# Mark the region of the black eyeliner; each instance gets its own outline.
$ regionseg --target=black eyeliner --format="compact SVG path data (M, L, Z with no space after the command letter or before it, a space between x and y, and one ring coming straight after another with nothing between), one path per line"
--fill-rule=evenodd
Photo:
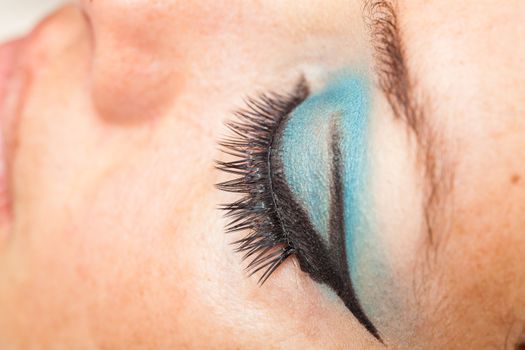
M247 108L236 113L239 120L226 124L235 136L220 142L224 152L236 158L229 162L217 162L217 167L224 171L234 174L238 177L221 183L216 186L222 190L243 195L239 200L221 206L229 220L226 231L232 233L242 232L243 237L233 242L237 252L243 253L243 260L248 259L247 269L250 275L257 273L261 284L290 256L295 256L302 271L306 272L314 281L329 286L340 298L360 323L377 339L382 341L378 331L365 314L355 294L349 272L345 244L343 189L341 177L341 136L339 132L337 115L330 116L330 135L328 140L332 159L330 167L331 177L329 209L329 231L325 240L315 229L307 213L290 188L285 178L282 156L283 133L292 111L310 95L308 87L303 79L299 83L293 93L289 95L270 94L247 100Z
M329 246L335 257L338 262L338 273L341 277L342 281L338 283L333 280L332 287L348 308L358 320L373 336L382 341L377 329L365 314L354 290L347 260L345 238L343 187L341 177L342 170L341 163L342 158L340 144L340 137L338 123L338 116L334 116L331 121L331 135L332 135L330 148L332 153L332 180L331 201L329 221Z

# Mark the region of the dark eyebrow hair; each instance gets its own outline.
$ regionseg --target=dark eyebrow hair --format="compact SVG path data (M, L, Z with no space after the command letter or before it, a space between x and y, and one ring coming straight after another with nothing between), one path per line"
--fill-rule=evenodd
M445 160L443 154L444 142L435 126L427 118L429 100L422 97L426 95L416 87L415 81L407 66L405 47L398 22L396 3L394 0L366 0L364 5L365 21L368 26L374 51L375 69L377 76L377 84L384 94L391 107L395 118L403 120L415 136L418 146L418 158L422 166L423 176L425 180L425 200L423 204L425 219L425 226L431 246L436 244L436 231L444 230L446 210L445 199L452 189L453 179L453 168L450 162Z

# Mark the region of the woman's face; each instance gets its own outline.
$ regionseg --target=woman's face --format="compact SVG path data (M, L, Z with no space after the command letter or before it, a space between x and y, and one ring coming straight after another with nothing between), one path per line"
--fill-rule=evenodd
M86 0L60 10L43 20L28 37L0 48L0 103L5 165L0 176L2 212L0 239L0 339L3 348L244 349L293 348L301 349L396 348L418 349L515 348L525 327L525 120L525 5L521 2L410 1L391 6L387 1L262 1ZM217 190L213 185L236 177L216 169L213 161L235 161L219 150L217 141L232 134L223 123L237 120L233 112L246 107L243 98L275 93L292 94L300 80L312 98L290 120L290 132L282 134L284 170L289 159L300 159L290 171L290 188L318 188L307 181L332 184L315 152L326 145L324 115L339 115L333 101L352 104L354 93L368 108L348 118L366 118L366 127L355 134L347 124L337 124L341 133L349 132L348 147L340 149L343 162L356 149L365 146L366 168L352 212L361 224L352 229L354 241L345 243L355 299L380 336L381 342L326 282L315 282L296 254L285 260L261 287L257 282L260 272L248 278L241 257L229 243L247 236L245 230L225 235L226 220L217 206L234 202L238 195ZM323 206L331 192L314 191L314 203L303 206L313 221L323 222ZM351 82L356 76L366 88L343 90L343 99L325 99L335 81ZM299 125L302 112L309 127L294 132L293 119ZM299 202L309 201L296 191Z

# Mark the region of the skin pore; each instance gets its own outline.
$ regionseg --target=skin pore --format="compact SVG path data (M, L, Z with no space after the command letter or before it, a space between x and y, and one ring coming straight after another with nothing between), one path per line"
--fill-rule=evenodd
M5 150L9 210L0 227L0 343L4 349L51 348L303 349L418 349L513 348L524 330L525 322L525 166L525 83L521 76L525 57L525 5L517 0L504 3L468 1L402 1L395 8L412 97L424 111L425 131L417 136L403 112L395 114L390 99L377 84L372 84L368 142L371 204L363 215L372 217L374 236L358 252L362 267L380 260L380 273L355 266L363 307L380 332L384 345L367 332L339 299L330 297L326 289L300 270L296 260L288 259L262 287L244 274L242 261L229 244L237 237L224 235L225 220L216 205L233 201L237 196L218 192L213 185L230 177L215 170L213 160L222 158L216 143L226 132L224 124L243 103L243 98L270 91L288 93L303 76L313 91L320 91L331 74L345 68L367 67L374 82L377 78L377 59L370 30L363 19L368 12L362 1L160 1L86 0L56 11L18 45L8 102L0 102ZM429 202L428 169L432 169L440 198Z

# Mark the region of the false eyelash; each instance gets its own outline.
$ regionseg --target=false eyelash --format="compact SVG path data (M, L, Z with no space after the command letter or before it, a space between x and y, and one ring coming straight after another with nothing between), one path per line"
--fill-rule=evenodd
M284 229L277 210L272 178L271 154L274 144L274 137L284 118L308 96L308 88L302 79L294 92L288 95L273 94L263 94L259 98L245 100L247 107L235 113L237 120L225 123L233 135L219 142L222 152L236 158L229 162L217 161L215 167L238 177L215 185L218 189L244 195L233 203L220 205L220 209L224 210L229 221L226 226L226 233L247 231L244 237L233 242L236 252L243 253L242 260L250 260L246 268L250 276L262 271L258 283L262 285L270 276L287 258L296 253L296 249Z

